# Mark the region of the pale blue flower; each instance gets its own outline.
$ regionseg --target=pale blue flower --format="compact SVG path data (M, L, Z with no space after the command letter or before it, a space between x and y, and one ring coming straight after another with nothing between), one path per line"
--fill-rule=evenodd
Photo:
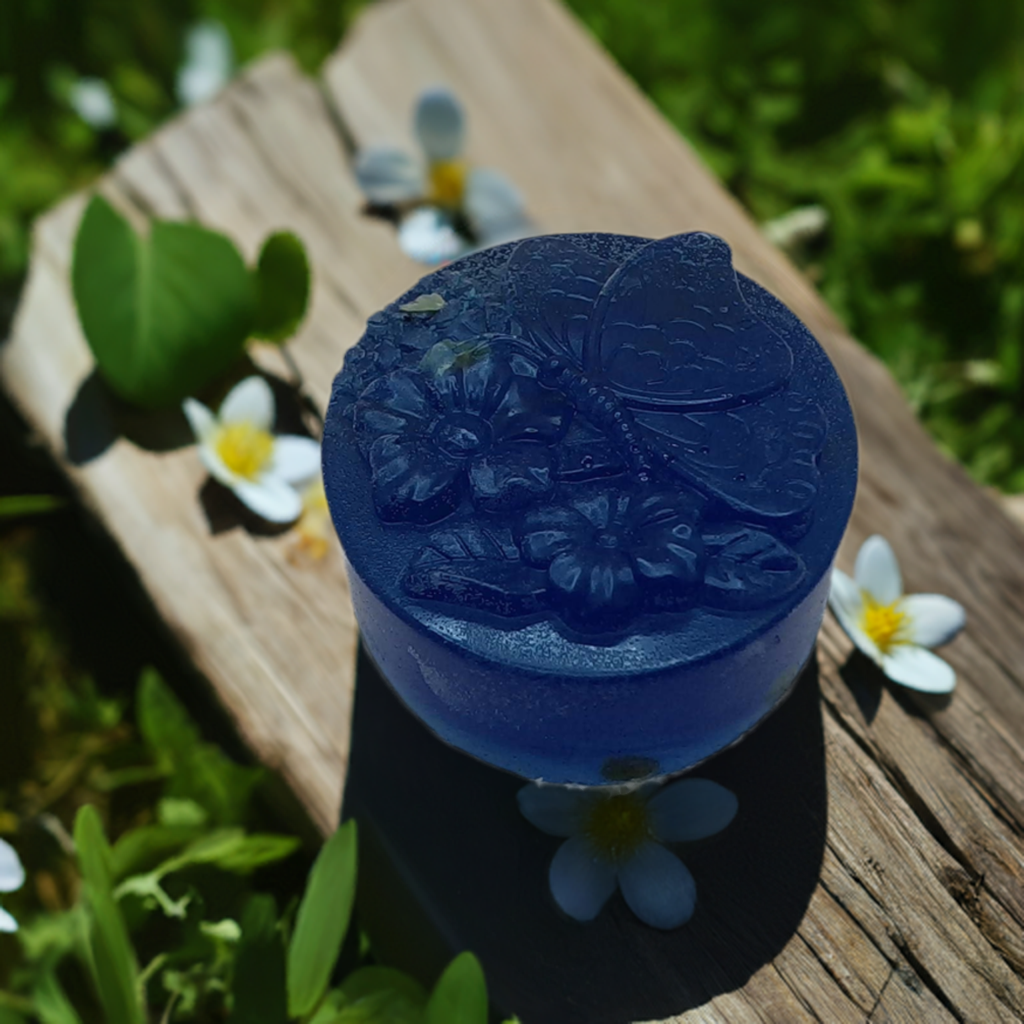
M530 784L517 793L521 813L540 830L565 839L552 860L549 872L550 892L561 910L582 922L593 920L617 887L636 916L652 927L669 930L688 922L696 907L696 886L692 875L679 858L662 844L697 840L716 834L731 823L739 806L734 794L711 780L687 778L665 785L655 782L632 787L591 787Z

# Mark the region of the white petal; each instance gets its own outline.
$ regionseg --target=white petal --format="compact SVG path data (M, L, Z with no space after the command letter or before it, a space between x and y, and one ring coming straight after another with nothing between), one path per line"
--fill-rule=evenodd
M902 685L922 692L939 694L952 692L956 682L955 672L950 665L936 655L922 647L908 644L896 646L891 654L883 656L881 666L887 677Z
M0 892L10 892L20 889L25 880L25 871L15 850L5 840L0 840Z
M594 855L592 847L582 836L575 836L563 843L554 856L549 871L549 881L551 892L556 902L564 912L578 921L590 921L596 916L616 888L616 871L612 864Z
M738 800L734 793L713 781L704 779L682 779L665 787L652 798L647 805L651 826L657 839L671 842L696 840L718 833L732 821L738 809Z
M389 147L371 147L359 152L354 169L360 189L371 203L386 205L419 199L425 195L426 184L422 167L411 155L402 150Z
M270 386L264 378L254 375L243 380L229 392L220 407L218 417L222 424L246 422L261 430L268 431L272 430L275 414L275 403L273 393Z
M414 119L414 129L419 143L427 157L431 162L455 160L462 151L465 126L465 119L461 104L451 91L441 86L423 91L417 103Z
M498 172L487 169L473 169L469 176L464 203L466 214L479 245L485 247L521 238L530 234L533 228L526 215L522 196L512 183Z
M869 593L878 604L889 605L902 595L902 581L898 563L889 543L879 535L874 535L866 540L857 554L854 577L858 586Z
M18 924L14 917L0 906L0 933L15 933L18 929Z
M852 579L838 569L834 569L830 585L829 605L840 625L857 647L876 663L881 664L882 654L878 647L862 629L861 622L863 615L863 598L862 591Z
M694 912L696 901L696 888L692 875L679 858L658 843L647 843L619 870L619 882L626 902L640 920L653 927L664 929L676 928L688 921Z
M217 419L213 412L203 404L192 398L186 398L183 403L183 410L195 437L198 442L203 443L213 434L217 427Z
M232 488L237 497L248 507L263 519L275 523L287 523L296 520L302 511L302 503L298 492L282 481L272 478L266 478L254 483L245 481L237 482Z
M560 786L533 783L522 788L516 794L519 808L524 817L537 828L551 835L563 837L571 836L579 830L580 815L587 798L583 790Z
M834 568L830 582L829 605L842 624L848 621L856 626L860 623L863 613L863 593L852 578L840 570Z
M321 473L321 452L319 443L311 438L294 435L282 435L275 438L273 454L266 475L274 477L289 484L296 484L311 480Z
M399 225L398 240L400 249L413 259L431 265L454 259L466 250L467 245L442 212L432 207L423 207L407 215Z
M907 614L909 622L909 639L914 643L924 647L934 647L949 642L963 627L966 620L965 610L958 602L945 596L936 594L917 594L906 597L902 603L902 609Z

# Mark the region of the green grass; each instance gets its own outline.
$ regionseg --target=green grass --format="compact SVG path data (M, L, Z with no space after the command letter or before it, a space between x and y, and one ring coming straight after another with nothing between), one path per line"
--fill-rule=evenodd
M983 482L1011 491L1024 491L1024 371L1021 358L1024 288L1018 269L1024 259L1024 4L979 0L966 16L957 0L859 0L828 6L808 0L694 0L637 4L629 0L568 0L569 4L759 221L811 202L824 206L831 220L826 234L793 254L854 334L885 360L938 442ZM31 219L67 192L91 180L119 152L175 110L173 85L187 27L200 18L220 18L231 32L239 62L273 47L289 47L311 72L333 48L363 0L36 0L0 6L0 328L10 312L25 268ZM68 107L69 84L79 75L102 76L113 89L119 116L117 129L94 133Z
M883 358L938 441L980 481L1012 491L1024 490L1024 380L1020 358L1024 325L1024 75L1024 5L982 0L966 12L955 0L859 0L833 5L804 0L717 0L640 4L625 0L568 0L571 6L758 220L765 221L803 204L821 204L831 220L826 236L794 255L854 335Z

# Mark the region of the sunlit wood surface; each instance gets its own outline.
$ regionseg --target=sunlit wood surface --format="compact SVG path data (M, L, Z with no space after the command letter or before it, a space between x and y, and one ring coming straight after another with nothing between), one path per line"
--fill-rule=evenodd
M813 697L765 739L727 763L785 781L755 806L743 804L735 828L745 844L745 883L785 889L785 864L804 861L819 829L814 875L804 894L793 892L786 932L730 901L728 879L705 886L695 921L669 937L639 926L617 902L591 930L565 922L545 903L515 924L487 918L488 885L431 889L444 874L405 858L403 880L448 942L478 950L498 998L528 1024L656 1020L721 1022L1020 1021L1024 1015L1024 534L928 440L885 368L849 337L803 276L773 248L687 145L554 0L390 0L368 10L316 84L302 77L286 57L271 57L252 67L214 103L186 114L127 155L101 186L126 209L197 219L231 234L250 257L267 231L288 226L307 241L316 273L312 314L292 349L310 396L323 409L332 378L366 317L414 281L421 272L398 252L389 225L362 217L347 147L377 141L410 142L410 112L417 91L436 82L453 86L469 108L471 159L500 169L517 182L542 230L608 230L656 237L699 228L720 234L733 246L737 267L786 301L829 351L853 400L861 439L858 504L838 564L848 570L863 538L884 532L900 556L907 590L950 594L967 607L968 628L943 654L956 668L960 682L949 704L924 701L880 682L828 616L819 642L817 678L801 685ZM70 246L83 201L75 197L39 222L31 278L2 363L4 387L51 447L137 572L156 607L213 685L259 758L279 770L324 831L336 820L348 756L356 637L340 551L313 565L293 565L291 536L256 537L240 527L213 534L197 496L205 478L192 449L153 453L123 439L77 466L67 460L64 420L92 365L74 317L67 280ZM805 728L821 747L821 779L785 773ZM724 843L686 858L699 884L730 858ZM526 854L490 886L544 887ZM489 827L549 858L555 841L516 838L526 826L506 814ZM288 376L274 354L265 353L267 368ZM466 848L489 841L467 827Z

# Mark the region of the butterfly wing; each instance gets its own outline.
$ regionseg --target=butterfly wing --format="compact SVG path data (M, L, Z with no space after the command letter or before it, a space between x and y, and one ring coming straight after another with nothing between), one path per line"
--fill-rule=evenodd
M545 236L525 240L516 247L509 261L508 276L511 304L524 337L539 358L558 357L577 367L582 367L584 337L596 302L603 286L619 264L591 253L559 236Z
M728 245L717 237L695 232L650 243L626 260L604 283L584 336L583 365L586 372L610 386L634 408L704 410L739 406L783 387L792 372L792 354L788 344L750 311L740 293Z
M808 396L787 389L750 404L728 410L697 412L636 411L635 419L649 441L669 458L669 467L690 484L722 501L738 515L763 520L797 518L811 508L818 490L819 474L817 458L825 442L828 422L820 405Z

